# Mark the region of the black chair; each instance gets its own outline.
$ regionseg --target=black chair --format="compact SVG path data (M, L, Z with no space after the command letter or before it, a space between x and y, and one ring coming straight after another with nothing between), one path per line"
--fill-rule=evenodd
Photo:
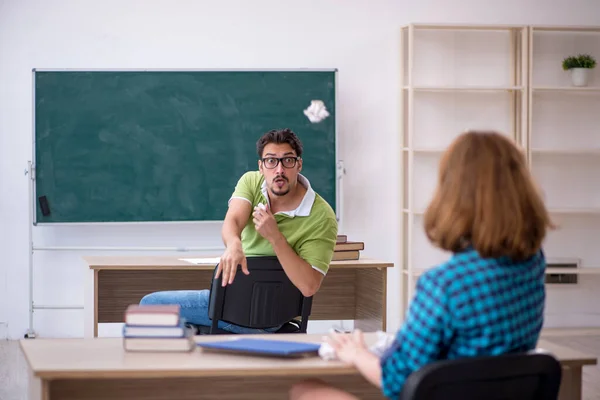
M550 354L537 350L523 353L516 353L503 355L438 361L427 365L411 374L407 379L398 400L438 400L445 399L480 400L557 400L562 374L562 369L558 360Z
M195 325L197 334L232 334L218 328L218 322L221 321L245 327L261 329L282 326L274 333L306 333L307 326L312 306L312 297L304 297L288 278L277 257L273 256L247 257L247 264L250 275L244 274L239 266L233 282L222 288L221 277L215 278L217 267L214 272L210 291L209 316L213 322L211 327ZM300 321L296 318L301 315Z

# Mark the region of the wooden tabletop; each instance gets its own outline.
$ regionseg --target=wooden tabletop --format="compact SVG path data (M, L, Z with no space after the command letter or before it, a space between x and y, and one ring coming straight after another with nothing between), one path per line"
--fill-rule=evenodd
M191 263L183 259L205 258L214 258L219 256L180 255L182 256L87 256L83 257L90 269L99 270L107 269L116 270L150 269L154 270L169 269L193 269L212 270L216 266L213 262L198 264ZM369 258L364 258L357 260L331 261L330 268L386 268L393 267L393 263Z
M597 364L597 358L592 354L588 354L544 340L539 340L537 348L552 353L556 357L557 357L563 366L572 366L595 365Z
M338 361L325 361L318 357L302 359L284 359L204 352L199 348L189 353L130 353L124 351L122 338L58 339L21 339L21 348L31 369L36 376L47 379L68 378L139 378L176 377L227 377L278 376L341 375L357 375L359 371ZM595 365L597 361L593 356L542 340L537 347L552 352L565 365L577 366L588 365ZM322 342L323 334L287 334L285 335L252 335L251 337L266 337L270 339L314 342L318 343ZM197 342L204 341L222 340L229 337L241 337L245 335L208 335L195 337ZM365 337L369 345L376 341L376 333L366 333Z
M355 369L337 361L326 361L318 357L299 359L285 359L205 352L199 347L191 353L156 353L128 352L124 351L122 338L67 339L45 339L39 338L34 340L21 340L21 347L28 363L36 376L47 379L68 378L95 378L99 376L106 378L198 377L296 376L320 374L337 375L359 374ZM320 343L324 335L291 334L279 335L250 335L252 337ZM231 337L239 338L246 335L208 335L195 337L196 342L222 340ZM367 343L373 343L376 339L375 333L366 333Z

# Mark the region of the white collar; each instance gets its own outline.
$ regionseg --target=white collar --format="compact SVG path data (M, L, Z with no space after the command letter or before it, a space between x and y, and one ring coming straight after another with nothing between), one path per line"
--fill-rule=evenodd
M303 199L299 205L295 210L287 211L282 211L275 214L282 214L286 215L290 217L301 216L309 216L313 205L315 200L316 195L309 182L308 179L301 174L298 174L298 182L304 186L305 186L307 190L305 194ZM263 181L261 191L268 203L270 198L268 197L266 181Z

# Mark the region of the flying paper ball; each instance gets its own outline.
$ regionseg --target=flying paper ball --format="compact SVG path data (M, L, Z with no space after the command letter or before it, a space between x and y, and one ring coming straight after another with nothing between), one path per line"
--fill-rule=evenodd
M310 106L304 110L304 113L309 120L313 123L318 123L325 119L330 115L325 106L324 102L320 100L312 100Z

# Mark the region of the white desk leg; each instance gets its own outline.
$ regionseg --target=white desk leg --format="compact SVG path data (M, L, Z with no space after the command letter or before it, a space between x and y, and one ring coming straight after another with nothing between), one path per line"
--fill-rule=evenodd
M28 375L27 400L50 400L48 382L41 379L33 374L33 372L30 368L28 371Z
M96 307L95 302L95 284L94 280L95 274L95 270L89 269L86 274L85 282L84 295L84 337L89 338L94 337L95 307Z

